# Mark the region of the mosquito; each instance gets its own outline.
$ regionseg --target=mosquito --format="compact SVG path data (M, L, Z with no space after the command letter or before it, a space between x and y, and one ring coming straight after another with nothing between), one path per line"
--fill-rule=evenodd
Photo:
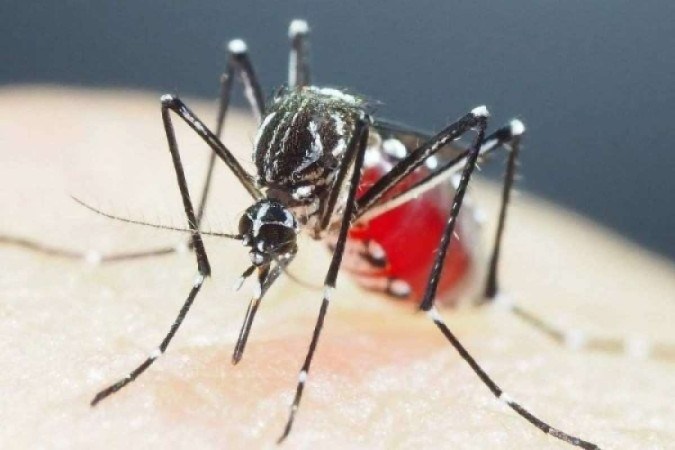
M265 294L291 264L298 251L297 238L300 233L325 242L332 251L330 263L323 282L321 304L308 349L299 372L294 398L279 443L287 438L295 422L342 261L364 286L398 297L416 298L421 309L494 396L543 433L583 449L598 449L597 445L555 428L539 418L503 391L454 335L437 309L436 300L457 288L467 269L473 248L464 238L476 224L465 196L477 163L502 150L507 151L508 160L497 230L483 296L489 300L498 297L497 270L507 207L513 184L524 125L516 119L489 135L487 131L489 113L485 106L476 107L432 136L376 117L366 99L343 90L312 85L308 51L309 26L304 20L293 20L289 26L290 50L288 83L266 101L243 40L230 40L228 65L222 77L219 107L214 132L177 96L164 94L161 99L161 115L191 238L189 244L196 257L197 274L184 303L165 337L143 362L118 381L97 393L91 402L92 407L134 381L166 351L211 272L210 262L201 236L208 234L239 241L249 250L250 264L238 281L239 288L248 277L255 277L254 293L247 309L232 358L235 364L242 358L254 319ZM401 256L393 240L373 226L378 220L401 225L405 222L392 217L411 205L436 207L447 215L440 223L433 249L414 274L392 263ZM206 208L213 169L218 159L224 163L253 200L241 217L237 233L207 233L199 229ZM254 174L247 172L220 139L236 77L240 79L258 125L253 145ZM196 210L190 195L175 133L172 115L184 121L211 149L206 179ZM90 253L89 260L114 261L170 253L174 247L144 252L103 256ZM78 257L77 253L58 250L24 240L3 238L5 242L63 256ZM523 318L551 335L552 328L537 318L514 308ZM149 224L109 214L82 203L86 207L110 218L133 223ZM457 140L470 133L474 135L469 144L460 144ZM430 222L417 218L422 227ZM442 197L429 197L442 192Z

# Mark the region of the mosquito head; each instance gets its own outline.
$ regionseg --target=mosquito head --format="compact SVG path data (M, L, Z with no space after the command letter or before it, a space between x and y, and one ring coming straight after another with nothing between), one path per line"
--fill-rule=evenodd
M250 255L252 263L256 266L268 264L278 257L294 253L297 249L296 238L299 231L299 225L293 213L281 203L272 199L266 198L260 200L246 210L239 223L239 232L245 245L251 248Z

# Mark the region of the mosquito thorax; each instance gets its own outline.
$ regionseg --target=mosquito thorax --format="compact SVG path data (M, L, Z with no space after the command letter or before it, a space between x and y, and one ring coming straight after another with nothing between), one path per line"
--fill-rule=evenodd
M253 161L256 167L256 185L265 191L267 197L278 200L295 212L303 225L309 222L311 217L320 211L324 199L328 196L355 132L357 120L364 115L364 100L336 89L309 86L300 88L280 90L271 101L264 114L254 142Z
M239 233L244 244L251 248L250 255L252 263L257 266L268 264L275 259L293 254L297 251L296 237L299 231L298 223L293 213L281 203L273 199L266 198L259 201L247 209L241 218L239 224Z

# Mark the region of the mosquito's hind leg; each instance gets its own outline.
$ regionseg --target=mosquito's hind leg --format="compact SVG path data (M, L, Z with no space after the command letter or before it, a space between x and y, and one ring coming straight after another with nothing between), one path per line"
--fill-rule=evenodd
M484 145L488 113L486 107L478 107L422 144L403 159L361 196L357 202L358 208L354 217L359 217L378 207L385 195L403 179L443 146L473 129L477 130L477 135L467 152L460 155L456 161L450 161L453 167L460 166L462 171L461 177L453 199L449 217L439 244L420 307L429 317L459 354L497 399L503 402L533 425L542 431L566 442L587 449L597 449L595 445L552 427L535 416L513 400L493 381L453 334L438 312L435 306L435 298L444 263L459 214L469 183ZM428 180L433 180L434 173ZM410 190L414 192L415 186ZM428 188L428 183L423 188Z
M498 284L497 275L499 259L505 224L507 210L514 184L522 136L525 131L525 127L520 120L514 119L506 129L509 135L505 140L505 146L509 150L507 162L507 167L504 175L501 202L495 238L489 262L488 271L484 292L484 296L488 299L493 299L498 291Z

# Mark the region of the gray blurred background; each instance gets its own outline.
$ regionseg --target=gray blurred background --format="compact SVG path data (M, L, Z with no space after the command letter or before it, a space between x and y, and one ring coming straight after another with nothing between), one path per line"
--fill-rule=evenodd
M675 162L673 108L675 101L675 1L648 1L526 0L360 1L245 1L211 0L199 2L141 0L120 5L111 1L12 2L5 0L0 3L0 83L53 83L86 86L121 86L214 98L218 90L217 80L224 66L224 42L235 37L246 38L266 93L285 81L287 54L286 26L297 16L310 21L314 80L319 83L347 88L381 102L380 115L434 131L478 104L489 105L495 126L515 116L523 119L528 126L527 145L523 153L521 187L587 215L662 254L675 260ZM498 177L501 164L485 172Z

